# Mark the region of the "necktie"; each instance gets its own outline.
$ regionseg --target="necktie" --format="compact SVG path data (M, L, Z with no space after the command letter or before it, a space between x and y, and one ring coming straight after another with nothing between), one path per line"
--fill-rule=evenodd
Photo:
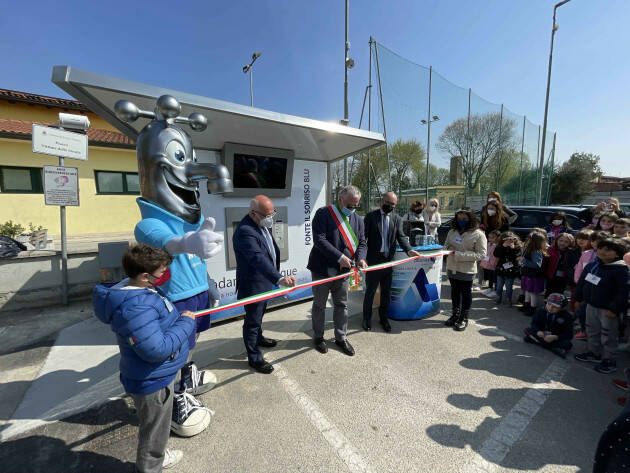
M387 258L388 254L388 217L385 213L382 216L382 246L381 250Z
M276 254L275 256L275 249L273 244L273 240L269 229L267 228L263 228L263 230L268 247L272 256L272 260L275 265Z

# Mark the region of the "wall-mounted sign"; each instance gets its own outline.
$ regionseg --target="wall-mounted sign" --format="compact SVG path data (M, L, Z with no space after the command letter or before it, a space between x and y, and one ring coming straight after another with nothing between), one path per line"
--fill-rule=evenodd
M86 134L75 133L56 128L33 124L32 131L32 151L35 153L41 153L60 157L84 160L88 160L88 138Z
M78 168L73 167L53 166L43 166L44 174L44 185L45 205L70 206L79 206Z

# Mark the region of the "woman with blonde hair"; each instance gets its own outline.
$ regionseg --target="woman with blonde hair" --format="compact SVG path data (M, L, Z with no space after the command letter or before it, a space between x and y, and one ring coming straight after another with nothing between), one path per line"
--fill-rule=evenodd
M439 210L439 201L435 198L431 198L429 201L429 205L423 210L422 214L425 224L425 234L430 235L437 239L438 228L440 227L441 223L441 216Z

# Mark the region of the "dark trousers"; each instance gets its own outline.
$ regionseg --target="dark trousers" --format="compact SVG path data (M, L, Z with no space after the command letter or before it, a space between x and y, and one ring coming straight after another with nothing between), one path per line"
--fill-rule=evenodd
M263 355L258 346L258 345L262 339L262 320L268 302L264 301L245 305L245 315L243 327L243 337L249 360L253 362L261 361L263 359Z
M466 311L469 310L472 304L472 279L471 281L448 278L451 286L451 293L452 307L456 308L461 306L461 309Z
M530 327L526 330L536 339L536 341L539 345L547 349L560 348L564 349L568 351L572 348L572 342L569 340L565 340L559 339L550 343L546 342L544 339L540 338L537 334L538 329L534 327Z
M147 394L130 394L134 402L139 421L138 444L136 462L136 471L143 473L157 473L161 471L168 439L170 435L170 429L173 405L173 381L171 384L155 392Z
M554 293L558 293L563 294L567 286L567 281L566 279L554 276L552 279L546 281L546 285L545 298L549 296L550 294Z
M389 311L391 289L393 268L386 268L384 269L365 273L366 281L366 289L363 304L363 319L368 322L371 321L374 296L380 284L380 296L379 317L381 321L387 320Z

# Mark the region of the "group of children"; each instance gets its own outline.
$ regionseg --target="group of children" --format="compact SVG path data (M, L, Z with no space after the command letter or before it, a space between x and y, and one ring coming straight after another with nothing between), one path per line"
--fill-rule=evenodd
M532 317L531 326L525 330L525 341L540 344L563 358L571 348L573 338L587 341L586 352L574 355L578 361L596 363L597 372L608 373L616 371L615 352L628 306L629 271L623 256L630 251L630 219L618 217L614 212L603 212L589 226L573 235L565 213L559 212L552 215L550 223L546 228L534 228L523 243L514 232L489 232L487 256L480 263L480 282L487 280L490 286L483 294L496 300L497 304L505 303L511 306L514 281L520 277L522 304L519 310ZM579 331L574 335L574 321L579 321ZM630 255L625 259L630 263Z

